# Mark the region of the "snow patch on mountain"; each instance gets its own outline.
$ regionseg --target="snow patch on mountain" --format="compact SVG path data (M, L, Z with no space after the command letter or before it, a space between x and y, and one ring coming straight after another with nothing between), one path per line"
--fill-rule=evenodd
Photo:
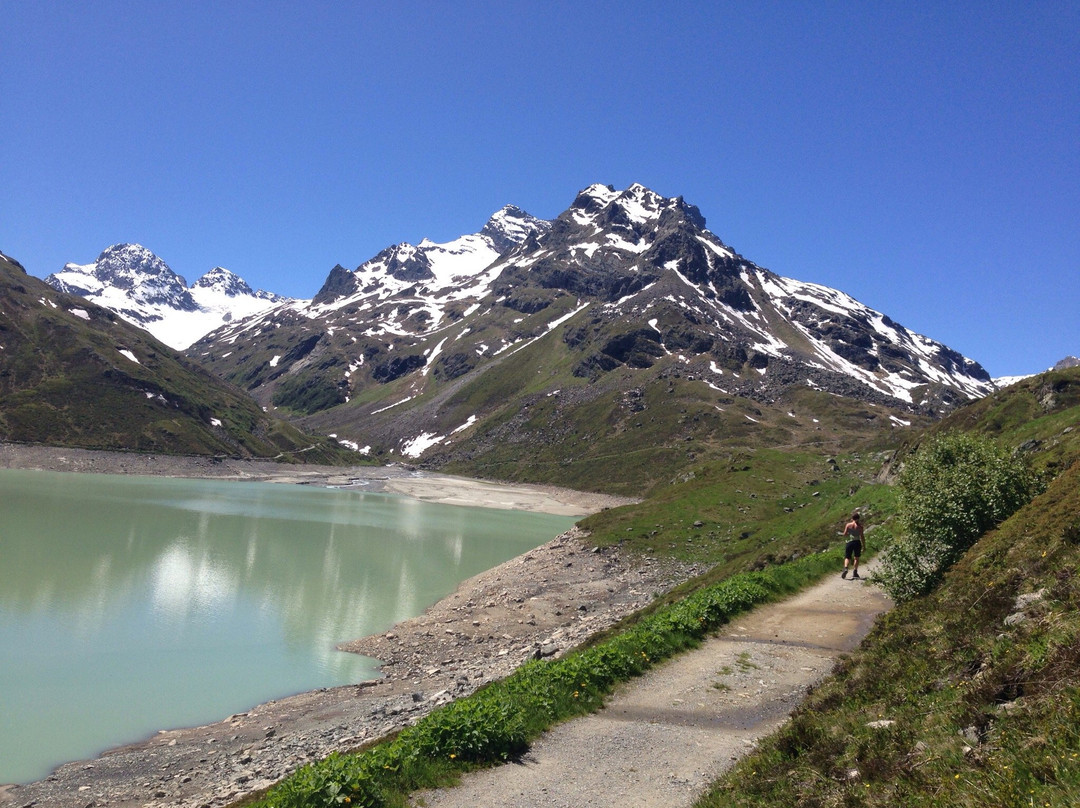
M288 299L261 290L255 291L237 275L219 266L210 270L191 286L154 253L139 244L116 244L104 250L94 263L82 265L70 263L44 281L60 291L79 296L113 311L126 320L145 329L170 347L184 349L198 339L226 322L241 319L279 304Z

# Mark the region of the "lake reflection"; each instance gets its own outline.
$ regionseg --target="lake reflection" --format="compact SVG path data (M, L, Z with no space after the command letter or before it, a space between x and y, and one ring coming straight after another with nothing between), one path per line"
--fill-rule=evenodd
M335 643L379 631L420 612L466 578L545 542L573 524L570 517L435 505L401 497L303 486L0 470L0 726L0 782L23 782L40 777L63 761L85 757L164 728L202 724L289 693L362 680L374 674L374 661L334 650Z

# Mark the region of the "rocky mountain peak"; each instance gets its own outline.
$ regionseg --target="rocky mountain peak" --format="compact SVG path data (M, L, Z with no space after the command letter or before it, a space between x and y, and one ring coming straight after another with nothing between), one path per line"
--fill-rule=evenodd
M497 252L502 253L522 242L532 233L543 233L550 229L551 222L532 216L514 205L507 205L491 216L479 235L489 239Z
M360 266L347 277L341 266L335 267L312 302L319 306L340 305L346 300L360 299L382 300L407 288L420 295L446 296L453 290L487 288L477 277L503 253L536 234L549 230L552 223L532 216L514 205L507 205L491 216L480 232L462 236L449 242L439 243L424 238L418 245L403 242L386 248Z
M100 280L120 288L130 289L154 280L171 286L176 284L186 289L187 285L186 280L175 272L161 259L148 249L138 244L123 243L106 248L98 257L95 263L94 275Z
M209 289L217 291L229 297L234 297L238 295L252 295L256 294L249 284L237 275L229 270L220 266L212 269L196 281L193 288Z
M222 267L214 267L189 288L185 280L149 249L138 244L125 243L110 246L103 251L94 263L85 265L66 264L62 270L47 277L44 281L55 289L82 297L114 311L126 320L150 331L160 340L175 348L184 348L203 335L225 322L251 314L285 298L267 292L255 291L236 274Z
M353 294L357 291L357 283L353 273L338 263L332 269L324 283L312 300L312 305L323 305L343 297Z
M106 248L92 265L66 264L61 271L46 278L46 282L62 291L92 299L96 296L120 293L137 306L154 306L165 305L182 311L193 311L198 307L188 290L186 280L176 273L161 259L148 249L139 244L123 243Z
M581 191L563 217L568 221L582 227L593 227L602 230L613 228L627 230L639 237L650 231L662 226L672 227L675 223L682 221L695 228L705 230L706 221L697 207L686 203L682 197L667 198L638 183L634 183L621 192L609 185L594 184Z
M261 404L288 408L360 445L378 446L413 457L453 435L484 434L467 451L496 452L508 442L548 441L525 428L532 406L560 411L572 422L575 407L622 407L598 399L615 391L676 390L675 380L685 380L689 395L712 413L743 401L764 405L799 399L803 391L864 402L898 414L889 422L898 429L912 422L904 413L930 417L993 388L984 369L954 351L909 330L837 290L777 275L741 256L707 229L700 211L681 197L665 197L637 183L623 190L596 183L579 192L569 208L548 224L510 206L493 215L482 231L440 245L428 240L387 248L352 272L336 266L311 305L297 303L229 324L192 347L191 356L252 391ZM579 439L567 437L567 451L579 451ZM514 245L500 252L503 235ZM535 380L520 394L521 379Z

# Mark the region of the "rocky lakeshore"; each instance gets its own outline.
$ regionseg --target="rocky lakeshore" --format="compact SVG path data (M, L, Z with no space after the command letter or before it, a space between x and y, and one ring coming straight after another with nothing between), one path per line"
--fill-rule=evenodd
M384 633L341 644L342 650L374 656L382 662L380 679L277 699L202 727L161 731L147 740L105 752L97 759L66 764L40 782L0 787L0 806L63 808L181 806L188 808L224 806L267 787L304 764L334 751L355 748L410 724L437 707L509 673L529 658L559 655L702 569L632 557L616 548L593 548L576 528L542 546L464 582L455 593ZM485 497L495 497L494 507L532 507L545 511L542 494L580 501L559 507L580 507L583 514L617 500L555 489L509 486L369 468L370 478L391 491L393 478L427 491L430 499L485 504ZM57 449L17 464L6 444L0 447L0 467L47 468L47 463L73 465L72 456L85 470L127 473L162 473L130 457L104 457ZM307 467L275 468L244 465L245 480L263 473L279 481L357 484L348 471L331 469L317 479ZM188 467L175 476L236 476L236 468L217 475L192 473ZM103 467L123 463L124 470ZM175 466L189 459L171 458Z

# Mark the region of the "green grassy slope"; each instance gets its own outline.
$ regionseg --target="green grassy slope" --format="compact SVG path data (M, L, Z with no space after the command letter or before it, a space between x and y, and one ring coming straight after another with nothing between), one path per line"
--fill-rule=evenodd
M863 647L842 661L835 675L819 687L788 724L714 787L699 805L906 806L1075 805L1080 797L1080 618L1080 581L1080 406L1065 396L1043 403L1044 417L1033 431L1030 412L998 426L999 439L1053 450L1062 468L1039 498L980 540L933 595L901 606L882 618ZM678 642L721 626L734 613L717 607L736 602L744 609L766 597L764 581L788 578L795 589L837 563L838 524L854 506L867 511L878 529L867 532L871 550L890 536L894 490L878 482L890 453L826 456L804 451L761 449L732 452L723 460L703 464L638 505L609 510L585 520L594 541L659 555L716 563L710 572L680 587L559 662L532 662L507 679L431 715L387 744L376 744L357 756L338 754L304 769L262 797L261 805L322 806L350 802L375 806L404 804L408 791L452 781L462 770L522 753L530 737L554 720L599 707L609 687L684 646ZM951 427L975 428L984 422L959 412ZM576 709L552 710L559 697Z
M894 446L908 422L912 429L929 422L906 413L798 385L787 388L772 401L758 401L724 392L715 373L694 372L675 355L658 356L649 367L619 367L593 377L579 375L582 357L558 328L505 361L493 362L445 385L429 384L425 392L411 399L406 380L365 392L350 405L302 421L307 426L329 432L338 429L348 407L370 405L366 397L378 393L380 402L408 401L408 413L381 403L378 415L363 419L363 434L353 424L343 434L364 444L379 431L417 435L422 431L447 437L423 455L422 464L445 472L518 482L545 483L633 496L645 495L666 485L686 468L727 457L732 451L770 447L800 448L825 454ZM757 374L751 367L739 367L738 374ZM728 369L725 384L732 383L735 372Z
M1080 804L1080 544L1080 375L1075 369L1044 374L956 413L935 429L963 429L993 434L1007 444L1031 453L1033 464L1053 475L1045 492L1000 526L982 537L932 594L900 606L882 618L864 645L840 666L835 676L818 688L790 722L718 784L698 806L853 805L882 806L1070 806Z
M756 569L832 548L839 545L838 531L853 508L861 509L875 525L869 537L876 542L888 531L887 523L895 509L893 488L875 481L887 453L827 455L805 450L750 449L730 453L728 458L699 466L639 504L603 511L584 520L579 524L593 533L590 541L601 545L618 544L630 551L714 565L701 584L738 572Z

